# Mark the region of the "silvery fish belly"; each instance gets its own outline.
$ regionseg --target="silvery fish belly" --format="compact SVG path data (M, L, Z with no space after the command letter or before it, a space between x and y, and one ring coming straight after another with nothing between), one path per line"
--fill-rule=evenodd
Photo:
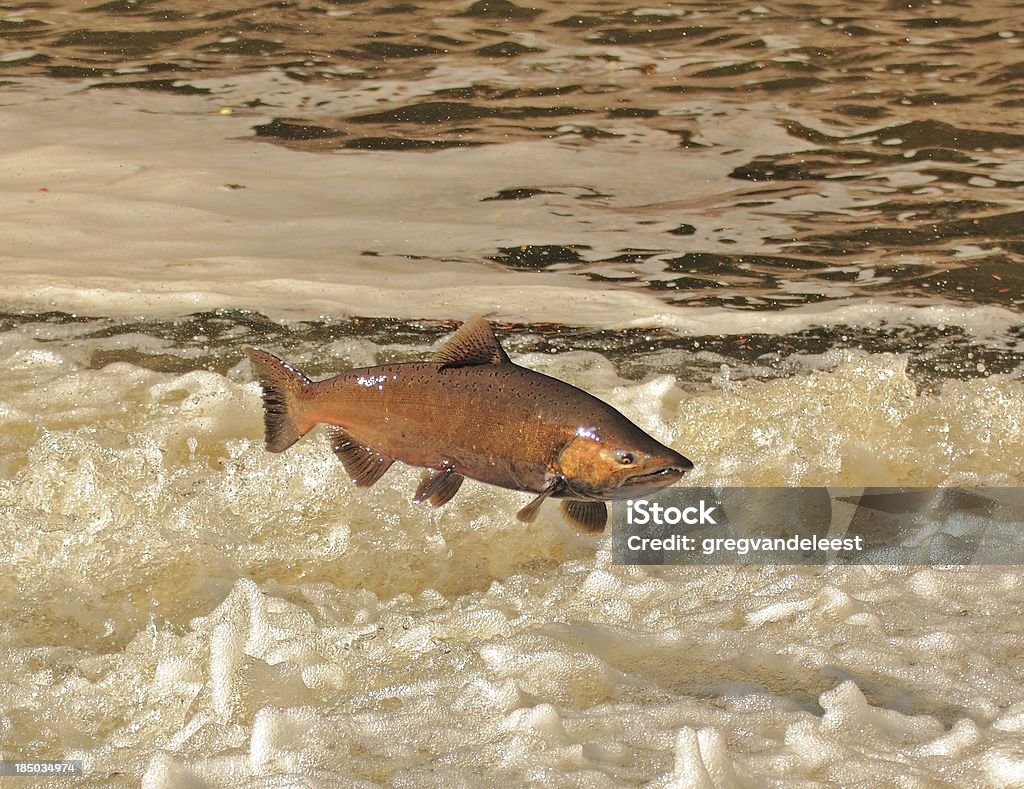
M267 450L283 452L317 424L328 425L332 447L357 486L372 486L396 460L426 469L413 500L441 506L450 501L466 478L537 495L516 515L521 521L532 522L545 498L559 498L564 519L583 533L600 533L607 524L606 500L632 496L672 484L694 466L689 459L651 437L608 404L567 383L513 364L497 340L489 324L479 316L469 319L429 362L396 364L351 370L318 383L266 351L244 348L263 388Z

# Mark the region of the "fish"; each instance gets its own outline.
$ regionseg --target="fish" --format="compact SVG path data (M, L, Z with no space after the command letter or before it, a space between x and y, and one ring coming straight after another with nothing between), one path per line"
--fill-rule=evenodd
M333 450L356 486L367 487L377 482L396 460L425 470L412 501L442 507L457 494L465 478L535 495L517 514L518 520L532 524L546 499L559 499L563 520L582 533L601 534L608 520L606 501L629 498L670 485L694 467L689 459L653 438L610 405L572 385L513 363L498 341L490 324L478 314L466 321L429 361L399 363L353 369L316 383L282 359L254 347L243 347L262 388L266 450L278 453L286 450L318 424L325 424Z

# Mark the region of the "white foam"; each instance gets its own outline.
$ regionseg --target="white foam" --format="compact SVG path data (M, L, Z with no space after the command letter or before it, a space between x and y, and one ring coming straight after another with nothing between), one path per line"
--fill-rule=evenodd
M315 433L281 456L263 451L258 388L206 372L166 375L121 363L90 371L68 349L0 334L0 359L27 359L0 381L6 441L0 446L2 537L9 549L0 560L0 601L7 611L0 639L10 658L0 666L0 723L8 733L2 755L80 757L94 781L118 773L147 787L242 785L571 783L584 785L735 786L912 782L1014 785L1021 777L1022 685L1014 653L1024 575L1018 568L621 567L610 564L609 542L576 534L548 507L531 527L513 520L526 496L469 482L441 511L409 502L419 473L397 466L370 490L353 488L321 435ZM660 403L650 427L696 460L701 482L885 483L930 484L953 480L1020 485L1019 442L1024 383L1002 379L948 382L935 392L917 392L899 358L853 357L833 370L684 397L664 378L628 385L583 353L547 359L549 372L587 386L627 412L644 418L643 403Z

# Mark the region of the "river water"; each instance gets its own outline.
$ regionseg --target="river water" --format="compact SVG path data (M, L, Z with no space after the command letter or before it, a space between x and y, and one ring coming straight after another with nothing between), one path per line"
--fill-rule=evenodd
M697 464L688 480L701 485L1021 485L1024 335L1024 46L1020 9L1010 2L735 3L697 4L294 1L242 8L222 2L115 0L106 3L0 2L0 528L6 549L0 558L0 756L82 759L86 786L622 786L1004 786L1024 784L1024 659L1020 647L1024 572L1015 567L615 567L608 538L576 535L550 510L528 528L513 519L527 497L471 483L438 512L410 504L419 471L397 466L371 490L353 488L319 431L279 457L263 451L259 394L238 348L251 343L282 354L315 377L358 365L425 358L473 312L489 316L514 360L595 392Z

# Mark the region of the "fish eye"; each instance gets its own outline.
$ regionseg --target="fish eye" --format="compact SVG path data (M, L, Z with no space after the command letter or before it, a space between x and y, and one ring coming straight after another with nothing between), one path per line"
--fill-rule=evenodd
M632 465L637 460L634 454L630 452L622 450L617 450L612 453L615 460L622 465Z

